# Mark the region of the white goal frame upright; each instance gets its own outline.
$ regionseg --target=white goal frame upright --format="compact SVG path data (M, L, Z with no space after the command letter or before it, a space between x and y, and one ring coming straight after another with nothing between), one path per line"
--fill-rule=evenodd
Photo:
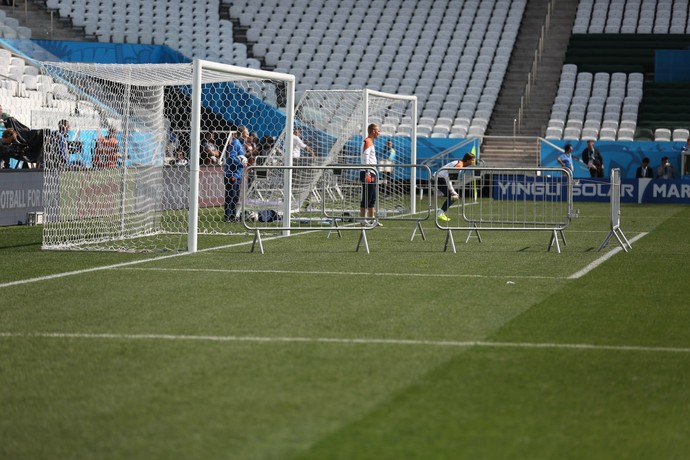
M131 252L158 250L197 252L199 235L231 235L243 230L226 215L223 219L225 191L224 159L233 138L226 126L243 126L265 137L292 130L294 121L294 101L295 79L293 75L235 66L202 60L181 64L113 64L41 62L41 72L62 88L61 94L44 87L43 128L52 130L44 147L44 202L46 202L43 249L124 251ZM226 141L217 143L220 154L209 163L201 155L202 135L223 135ZM102 149L111 129L117 132L115 145L108 153ZM285 149L292 149L292 137L285 138ZM290 190L286 179L283 190Z
M275 148L256 165L272 167L261 170L262 179L253 182L244 195L244 208L252 212L271 206L282 211L284 234L289 234L290 221L299 212L304 219L304 213L320 209L328 199L323 192L351 201L352 195L359 195L359 191L352 193L353 188L359 189L358 169L345 168L348 177L339 177L329 165L361 165L361 141L368 136L367 129L369 124L376 123L381 127L380 137L376 142L377 168L380 174L382 191L377 200L377 207L383 213L378 217L388 219L414 215L417 211L415 188L417 183L417 169L404 166L416 163L417 155L416 144L417 96L386 93L369 89L355 90L306 90L295 107L294 128L301 131L300 138L308 147L303 148L298 159L293 159L292 130L282 133L275 143ZM386 150L383 145L391 141L395 153ZM282 189L276 185L283 181L288 184ZM344 182L348 193L340 193ZM359 208L359 197L354 207Z
M248 68L244 68L202 60L195 60L193 66L192 89L192 111L191 134L192 139L190 157L190 208L188 236L188 252L197 252L198 248L199 185L199 176L200 170L199 159L201 132L201 76L204 69L236 73L247 78L260 79L272 79L283 81L286 85L285 132L292 132L294 124L294 113L295 79L294 75ZM292 151L293 140L291 135L286 137L285 146L287 152ZM290 191L290 177L286 176L284 183L285 191ZM289 210L289 203L286 203L284 211Z

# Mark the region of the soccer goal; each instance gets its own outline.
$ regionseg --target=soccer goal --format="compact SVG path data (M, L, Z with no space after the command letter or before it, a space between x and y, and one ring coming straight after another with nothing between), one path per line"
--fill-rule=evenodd
M223 164L232 138L238 127L244 126L254 135L251 156L258 156L262 144L293 128L294 76L203 61L185 64L106 64L43 62L40 68L64 89L59 96L44 87L45 110L41 111L42 124L53 130L45 144L43 161L45 170L44 194L45 212L43 249L134 251L197 251L197 235L223 235L243 233L243 226L224 221L225 188ZM284 146L291 148L292 138ZM82 123L87 115L89 124Z
M307 146L300 148L297 142L290 148L286 143L294 137L292 131L284 132L276 141L275 146L260 163L269 166L293 166L288 175L285 169L268 169L248 188L244 203L247 207L259 209L270 203L279 208L285 207L293 215L299 214L301 220L311 211L317 214L330 213L330 203L338 203L337 212L348 211L356 215L360 205L361 188L358 169L322 168L334 165L356 165L361 163L361 148L369 124L376 123L381 127L381 133L375 144L379 176L378 216L384 220L415 213L416 168L408 166L416 164L416 125L417 101L415 96L391 94L366 89L362 90L306 90L295 108L294 128L299 131L295 135ZM290 192L286 197L280 185L287 179Z

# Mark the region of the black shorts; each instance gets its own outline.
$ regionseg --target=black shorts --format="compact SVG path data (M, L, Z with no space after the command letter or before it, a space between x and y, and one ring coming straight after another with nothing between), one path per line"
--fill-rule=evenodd
M374 208L376 203L377 183L377 175L371 171L360 171L360 180L362 183L362 199L360 205L361 208ZM368 172L370 173L369 178L370 181L367 181L366 173Z

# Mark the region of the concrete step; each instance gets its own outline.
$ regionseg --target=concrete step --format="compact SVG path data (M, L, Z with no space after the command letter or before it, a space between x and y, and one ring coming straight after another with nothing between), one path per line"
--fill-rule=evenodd
M51 11L46 8L44 4L36 3L25 0L15 6L0 6L0 9L4 11L8 16L13 17L19 21L19 25L31 28L32 32L32 39L37 40L59 40L82 41L96 41L96 37L87 37L82 28L76 28L71 25L71 21L61 20L57 11Z
M555 3L551 19L551 25L536 74L537 78L531 89L531 97L528 104L523 109L523 120L520 131L522 134L542 135L542 129L547 125L551 107L557 88L561 69L577 8L577 2L559 2ZM537 46L549 0L533 0L528 2L509 67L493 114L487 130L487 135L512 135L514 124L534 58L534 53Z
M514 138L511 136L502 137L488 136L483 139L481 149L480 158L486 165L500 167L533 166L537 166L539 161L539 144L536 137L518 137Z

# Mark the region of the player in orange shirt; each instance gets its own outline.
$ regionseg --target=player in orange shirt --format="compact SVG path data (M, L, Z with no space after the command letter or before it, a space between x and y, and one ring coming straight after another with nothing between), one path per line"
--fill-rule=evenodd
M119 151L116 135L117 131L112 127L108 129L108 135L100 137L96 140L96 146L93 158L93 166L97 168L115 168L122 159L122 155Z

